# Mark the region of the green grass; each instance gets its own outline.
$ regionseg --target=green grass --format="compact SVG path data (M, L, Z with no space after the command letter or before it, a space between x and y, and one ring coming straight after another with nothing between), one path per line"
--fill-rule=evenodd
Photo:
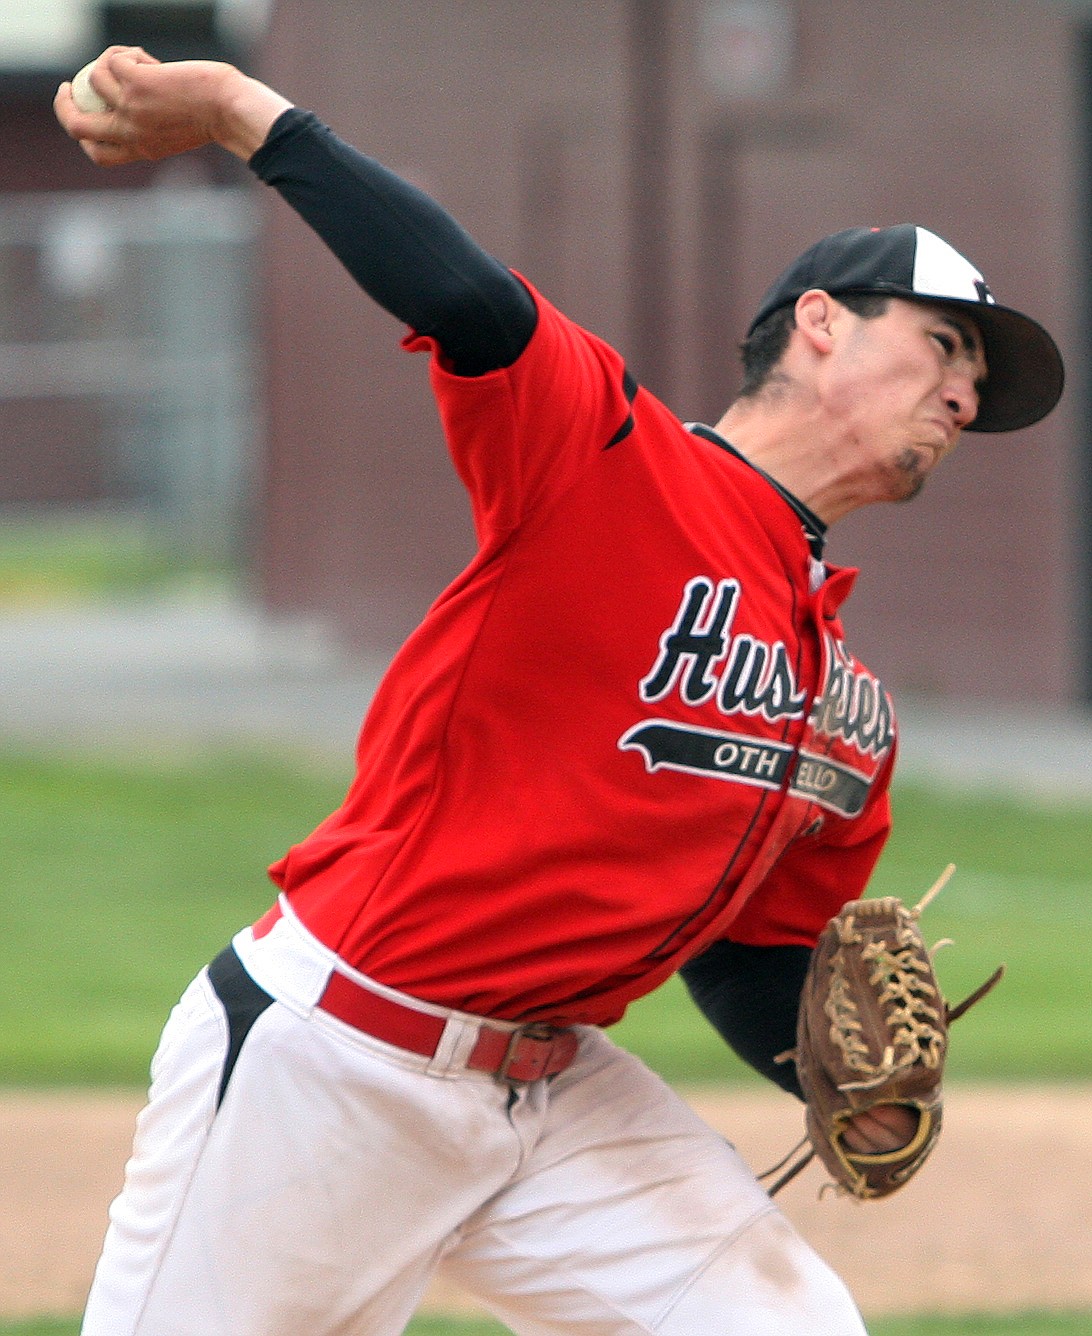
M913 1317L897 1319L875 1319L868 1324L871 1336L1092 1336L1092 1314L1073 1313L1069 1314L1026 1313L1010 1315L957 1315L938 1317Z
M31 756L0 752L0 853L6 873L0 893L0 1080L10 1084L142 1085L164 1015L195 971L272 900L264 868L338 803L346 780L284 755L184 755L133 760ZM958 864L954 879L924 915L927 937L956 940L937 960L948 996L959 999L1003 960L1010 972L998 990L957 1024L950 1071L956 1079L1085 1079L1092 1076L1092 957L1082 946L1092 935L1092 813L907 787L895 791L896 829L874 881L874 891L916 900L950 860ZM674 981L633 1007L614 1035L675 1083L753 1079L694 1011L683 988Z
M91 513L75 516L66 514L53 518L0 518L0 602L12 607L161 592L179 587L216 588L227 585L234 576L227 563L179 553L164 527L134 513Z
M868 1322L869 1336L1092 1336L1092 1314L1059 1314L1029 1313L1003 1316L964 1314L948 1316L924 1316L899 1319L874 1319ZM434 1321L416 1321L408 1330L407 1336L498 1336L508 1330L494 1323L482 1322L452 1323L449 1319L441 1318ZM55 1336L69 1336L59 1331Z
M23 1321L0 1323L0 1336L78 1336L79 1328L79 1318L67 1318L42 1317Z
M1092 1314L1058 1314L1031 1313L1004 1316L984 1315L924 1316L899 1319L874 1319L867 1324L871 1336L1092 1336ZM417 1318L408 1328L407 1336L501 1336L509 1329L488 1320L458 1320L442 1316ZM69 1336L68 1331L58 1330L41 1336ZM6 1335L0 1328L0 1336Z
M875 1319L867 1324L871 1336L1092 1336L1092 1315L1028 1313L1002 1316L985 1315L929 1316L894 1319ZM492 1321L472 1318L464 1319L432 1314L413 1319L405 1336L504 1336L508 1329ZM78 1336L78 1319L39 1319L7 1325L0 1323L0 1336Z
M6 872L0 896L0 1073L7 1084L145 1084L149 1057L167 1011L198 967L273 900L263 869L328 812L340 797L344 784L310 767L275 756L235 755L136 762L40 758L0 753L0 851Z

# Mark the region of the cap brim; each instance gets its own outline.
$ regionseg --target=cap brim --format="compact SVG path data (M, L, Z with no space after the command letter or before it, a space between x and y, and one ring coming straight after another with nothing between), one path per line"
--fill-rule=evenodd
M988 377L981 391L978 415L965 430L981 432L1005 432L1028 427L1044 418L1056 405L1064 389L1064 367L1061 355L1051 336L1033 319L1013 309L993 304L947 298L931 298L936 302L959 309L972 317L982 333ZM931 300L922 293L920 300Z

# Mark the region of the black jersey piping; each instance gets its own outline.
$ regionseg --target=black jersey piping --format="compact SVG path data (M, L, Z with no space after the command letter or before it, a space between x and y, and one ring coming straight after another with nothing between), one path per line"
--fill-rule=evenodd
M603 447L604 451L611 449L622 441L634 430L635 424L634 414L631 410L624 422ZM622 388L628 405L632 405L639 388L638 383L628 370L623 368Z

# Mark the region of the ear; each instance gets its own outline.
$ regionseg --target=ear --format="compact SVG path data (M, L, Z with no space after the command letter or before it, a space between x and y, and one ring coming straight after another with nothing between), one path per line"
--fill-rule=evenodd
M796 326L803 337L816 352L828 352L831 346L833 337L833 326L839 305L830 294L820 289L809 289L798 298L794 310Z

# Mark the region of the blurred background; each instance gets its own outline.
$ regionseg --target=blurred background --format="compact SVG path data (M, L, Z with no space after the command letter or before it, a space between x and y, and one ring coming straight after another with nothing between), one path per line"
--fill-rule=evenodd
M7 131L0 166L0 543L7 544L9 594L23 543L56 541L60 553L109 537L131 578L163 574L226 581L267 614L303 618L348 649L389 654L473 548L465 501L445 459L421 359L400 353L395 323L368 304L291 212L220 151L106 173L92 167L55 126L50 103L56 84L111 42L137 42L161 57L214 56L239 63L435 194L495 253L624 352L636 375L685 419L716 420L736 387L736 346L764 286L803 245L842 226L916 220L946 236L982 269L999 299L1030 311L1054 332L1068 360L1069 393L1045 424L1013 436L971 437L914 506L851 516L832 537L831 558L865 568L850 614L855 649L895 690L931 702L967 700L1079 709L1092 699L1092 446L1087 420L1092 131L1092 5L1073 0L670 0L483 0L345 3L341 0L23 0L0 14L0 113Z
M162 1018L190 976L272 897L263 869L340 800L367 698L389 656L474 548L467 506L444 451L422 359L399 350L400 326L366 300L286 205L219 150L103 173L55 125L55 87L112 42L139 44L161 58L213 57L239 64L438 197L493 252L623 352L635 375L685 420L717 420L737 387L737 345L768 281L808 243L842 226L916 221L939 232L977 263L1000 302L1029 311L1054 333L1068 362L1068 394L1047 421L1015 435L968 437L913 506L858 513L831 533L831 560L863 568L847 617L853 649L895 690L903 725L895 829L875 889L915 902L950 859L958 873L930 915L930 937L953 936L941 982L958 999L1005 959L1007 982L960 1026L950 1163L904 1204L913 1220L947 1227L912 1246L909 1218L851 1224L825 1206L813 1227L887 1336L1092 1333L1092 1235L1073 1224L1086 1216L1092 1100L1092 903L1092 93L1092 0L219 0L10 0L0 8L0 747L0 1207L0 1333L73 1336ZM673 1082L731 1097L726 1127L736 1137L754 1083L672 982L626 1016L618 1036ZM423 1316L414 1333L493 1333ZM892 1272L914 1280L916 1301L892 1290ZM764 1102L755 1121L787 1142ZM792 1204L809 1222L813 1181ZM898 1264L875 1267L880 1233ZM916 1303L933 1317L895 1321Z

